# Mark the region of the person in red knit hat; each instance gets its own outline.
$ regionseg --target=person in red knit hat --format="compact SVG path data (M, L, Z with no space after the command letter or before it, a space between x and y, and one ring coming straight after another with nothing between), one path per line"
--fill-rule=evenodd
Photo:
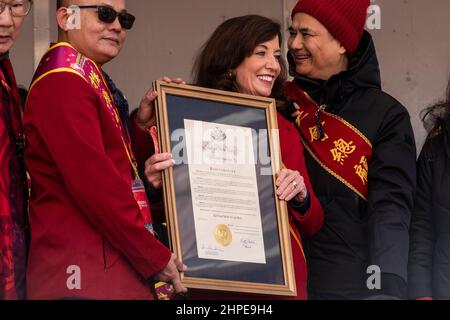
M413 204L416 176L416 152L413 133L408 112L399 102L381 90L380 71L373 41L369 33L364 30L370 0L300 0L292 10L292 23L288 40L290 73L295 79L285 86L285 93L295 104L294 116L306 151L306 162L313 188L324 209L325 221L323 228L313 237L304 242L309 271L308 284L309 298L314 299L342 299L407 298L407 272L409 237L408 232Z

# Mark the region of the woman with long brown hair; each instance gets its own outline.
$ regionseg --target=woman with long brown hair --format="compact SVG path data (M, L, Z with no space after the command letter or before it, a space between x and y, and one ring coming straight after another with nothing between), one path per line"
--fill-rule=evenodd
M202 48L196 60L193 70L194 84L203 87L265 97L270 97L277 100L278 111L277 116L281 148L282 160L286 168L279 173L277 179L277 194L280 200L288 202L290 229L294 268L298 295L292 299L307 300L307 266L302 244L302 238L312 237L322 226L324 218L322 208L312 189L306 169L303 150L299 133L293 124L282 116L282 112L289 116L289 102L284 99L283 88L286 81L286 65L281 53L282 36L279 24L265 17L254 15L248 15L230 19L222 23L215 31ZM146 176L153 189L161 188L161 171L173 166L172 154L159 154L154 156L146 163ZM191 299L278 299L279 297L231 293L226 294L207 291L190 290L187 296Z
M279 24L267 18L255 15L249 15L230 19L221 24L215 31L203 47L196 61L193 71L195 85L210 88L266 97L271 97L276 99L280 111L285 109L288 104L283 95L283 87L286 80L286 66L281 52L282 36ZM295 275L297 286L297 299L307 299L307 270L301 239L313 235L321 228L323 221L323 211L311 187L305 165L302 145L299 134L295 127L278 112L278 120L282 159L287 168L280 172L277 181L278 188L277 193L280 199L288 202ZM239 295L219 295L220 298L236 299L250 297ZM213 299L218 297L208 293L198 297ZM196 298L195 293L191 293L192 297Z

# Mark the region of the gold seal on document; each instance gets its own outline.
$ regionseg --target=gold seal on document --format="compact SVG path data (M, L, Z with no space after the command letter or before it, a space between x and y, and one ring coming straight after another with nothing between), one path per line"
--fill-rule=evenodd
M225 247L229 246L231 244L232 240L232 235L231 231L228 227L228 226L222 224L217 226L214 233L215 235L216 241L221 245Z

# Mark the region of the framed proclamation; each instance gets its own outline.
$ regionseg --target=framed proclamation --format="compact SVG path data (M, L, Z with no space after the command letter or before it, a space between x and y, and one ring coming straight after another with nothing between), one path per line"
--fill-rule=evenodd
M169 84L157 80L153 87L158 93L156 110L159 134L160 152L172 153L175 163L174 167L164 172L163 177L164 203L171 247L174 252L188 267L188 271L181 275L182 282L187 288L274 295L295 296L296 292L286 203L276 196L276 174L280 171L281 165L275 101L272 99L183 85Z

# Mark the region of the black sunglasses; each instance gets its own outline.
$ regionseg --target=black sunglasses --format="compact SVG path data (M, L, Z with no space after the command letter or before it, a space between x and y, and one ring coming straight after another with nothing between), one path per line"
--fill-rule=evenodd
M105 23L113 23L118 16L120 25L125 29L129 30L132 28L136 18L131 14L125 11L119 12L115 11L112 7L103 5L98 6L78 6L78 8L83 9L97 9L98 16L99 20Z

